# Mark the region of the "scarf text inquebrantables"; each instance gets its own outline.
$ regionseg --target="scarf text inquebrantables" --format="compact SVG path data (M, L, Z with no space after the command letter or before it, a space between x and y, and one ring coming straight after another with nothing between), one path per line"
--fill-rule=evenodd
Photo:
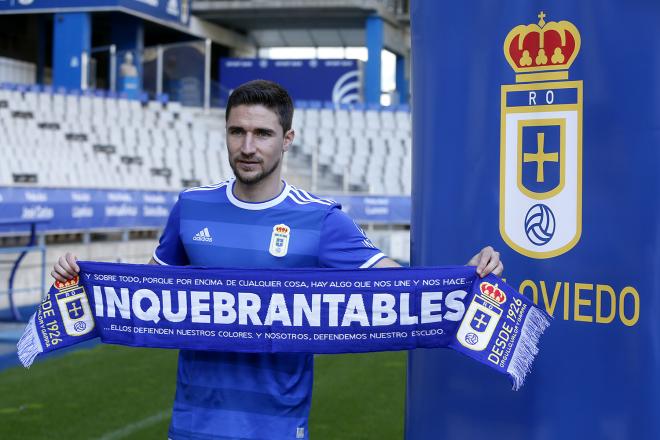
M131 346L222 351L271 353L279 352L344 353L447 347L458 351L509 376L515 390L521 386L538 351L538 339L550 322L550 316L494 275L478 278L474 267L459 266L447 267L370 269L226 269L87 262L79 262L80 276L68 282L54 284L31 319L18 345L18 355L24 366L29 367L37 355L98 337L105 343Z

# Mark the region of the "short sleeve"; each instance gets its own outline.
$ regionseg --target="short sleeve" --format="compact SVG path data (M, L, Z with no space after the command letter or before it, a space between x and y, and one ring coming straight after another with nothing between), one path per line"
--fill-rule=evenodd
M182 242L180 238L180 200L177 200L170 212L166 226L160 238L158 246L154 252L154 260L163 265L190 265L189 260Z
M338 207L332 207L326 217L321 232L319 251L319 263L321 267L344 268L370 268L385 256L366 236L360 227Z

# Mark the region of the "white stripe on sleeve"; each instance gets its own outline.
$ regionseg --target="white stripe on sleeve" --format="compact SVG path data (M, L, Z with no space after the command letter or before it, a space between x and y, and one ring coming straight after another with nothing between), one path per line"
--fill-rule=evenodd
M360 268L370 268L380 260L386 256L382 253L382 252L377 254L373 256L360 266Z
M163 265L169 265L157 257L156 253L154 250L153 257L153 258L158 264Z

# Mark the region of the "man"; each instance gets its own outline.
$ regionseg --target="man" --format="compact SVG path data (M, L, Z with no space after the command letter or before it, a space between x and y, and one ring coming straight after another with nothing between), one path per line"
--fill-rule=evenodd
M316 267L359 268L399 266L375 247L356 224L332 201L316 197L281 180L282 157L294 140L292 125L293 105L288 93L276 83L258 80L243 84L231 94L226 111L226 135L229 161L236 178L222 183L183 191L173 208L151 263L159 264L254 268ZM169 434L171 439L307 439L313 374L313 356L309 354L260 354L188 351L180 350L176 394ZM468 264L477 266L480 276L492 272L499 275L503 269L498 253L488 246L472 258ZM67 254L55 265L52 275L59 280L72 278L78 270L74 256Z

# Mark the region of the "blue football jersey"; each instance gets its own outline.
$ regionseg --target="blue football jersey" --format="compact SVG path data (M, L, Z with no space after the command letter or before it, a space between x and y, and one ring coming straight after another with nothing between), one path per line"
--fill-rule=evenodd
M304 267L364 268L372 266L385 256L368 239L360 228L344 213L336 202L320 198L285 183L282 192L272 200L260 203L243 202L234 196L233 179L220 184L183 191L172 210L153 258L160 264L253 268ZM206 352L181 350L179 356L176 393L169 435L171 439L257 439L282 440L307 439L313 375L313 355L291 353L275 354Z

